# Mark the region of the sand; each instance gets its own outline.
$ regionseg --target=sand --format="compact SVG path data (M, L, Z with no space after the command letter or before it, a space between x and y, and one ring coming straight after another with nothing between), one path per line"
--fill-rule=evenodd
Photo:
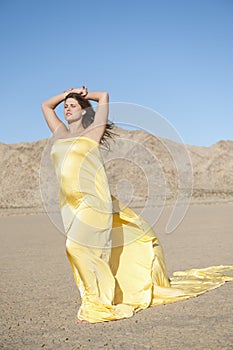
M1 349L13 350L20 349L76 349L157 349L164 350L182 349L202 350L233 349L233 339L232 326L233 322L232 307L233 283L227 283L221 287L196 298L171 304L152 307L138 313L132 318L117 321L93 324L76 324L75 320L80 301L79 293L74 281L72 271L65 253L65 238L53 225L46 214L20 215L0 217L1 248ZM175 231L170 235L163 233L167 215L166 211L154 228L164 248L169 274L177 270L216 265L232 265L233 221L233 204L224 204L202 205L191 205L185 218Z

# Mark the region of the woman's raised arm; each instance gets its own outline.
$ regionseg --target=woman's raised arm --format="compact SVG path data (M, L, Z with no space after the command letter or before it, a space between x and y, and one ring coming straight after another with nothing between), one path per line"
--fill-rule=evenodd
M42 110L46 121L48 126L53 133L63 124L65 128L66 128L65 124L60 120L55 112L55 108L64 100L68 92L67 91L52 97L42 103Z
M83 86L83 87L75 89L72 88L68 89L62 93L59 94L50 98L42 103L42 110L47 123L50 129L53 133L59 128L60 131L62 129L66 131L68 130L66 126L59 118L55 112L55 108L62 102L64 101L67 95L71 92L76 92L82 96L83 97L87 95L87 88Z

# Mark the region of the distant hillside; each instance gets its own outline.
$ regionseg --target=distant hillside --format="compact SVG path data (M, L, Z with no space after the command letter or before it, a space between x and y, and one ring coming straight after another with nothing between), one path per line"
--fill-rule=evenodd
M169 203L179 197L181 202L190 196L191 190L193 184L192 203L201 202L233 201L233 141L220 141L210 147L185 146L169 140L158 138L143 131L128 131L115 126L113 131L119 135L114 141L110 140L110 152L101 145L101 152L103 157L111 191L116 196L121 200L130 203L131 207L143 205L148 197L153 205L160 205L165 200ZM44 209L41 198L41 191L45 202L51 201L57 202L56 181L49 155L48 138L37 142L13 144L8 145L0 143L0 185L1 189L0 196L0 210L1 214L42 212ZM47 158L44 151L47 146ZM48 199L44 194L48 193Z

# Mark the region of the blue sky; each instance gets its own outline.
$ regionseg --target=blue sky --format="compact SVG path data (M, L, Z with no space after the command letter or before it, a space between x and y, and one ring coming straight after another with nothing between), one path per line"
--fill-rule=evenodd
M0 25L1 45L0 68L1 84L0 88L1 104L1 117L0 142L8 143L29 142L49 137L51 133L47 127L41 111L41 102L46 99L70 87L77 87L85 84L92 90L108 90L111 103L127 103L139 105L159 113L177 132L186 144L208 146L220 140L233 139L233 2L229 0L197 0L91 1L74 1L46 0L37 1L0 1ZM157 129L156 118L135 115L135 120L123 113L125 123L133 123L156 135ZM118 115L113 118L108 118L118 123ZM62 108L57 110L62 116Z

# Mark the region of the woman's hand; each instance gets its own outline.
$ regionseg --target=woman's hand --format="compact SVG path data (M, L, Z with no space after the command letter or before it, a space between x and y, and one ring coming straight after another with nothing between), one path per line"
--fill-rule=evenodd
M88 88L85 86L80 87L82 88L70 88L65 91L65 93L69 94L69 93L73 92L78 94L82 96L83 97L85 97L88 93Z

